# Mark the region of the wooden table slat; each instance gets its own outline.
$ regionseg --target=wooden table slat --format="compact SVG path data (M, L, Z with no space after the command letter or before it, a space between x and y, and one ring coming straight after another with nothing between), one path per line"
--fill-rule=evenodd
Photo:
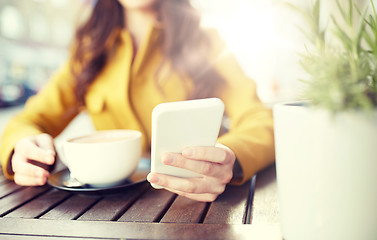
M6 181L1 185L0 186L0 199L10 194L22 189L23 187L16 184L12 181Z
M212 203L208 211L206 218L204 219L204 223L213 223L236 224L241 224L245 223L247 206L249 200L249 196L251 188L251 183L252 182L248 181L241 186L235 186L227 187L224 194L220 195L216 201Z
M49 187L45 186L41 187L28 187L9 195L1 199L0 200L0 216L4 216L9 213L41 194L42 194L50 189Z
M279 211L278 199L277 190L276 173L276 169L275 164L263 170L257 174L256 183L253 202L252 207L252 212L251 223L255 224L278 223L280 218Z
M138 201L133 204L117 221L124 222L155 222L160 220L162 216L166 211L166 209L170 206L172 201L174 201L176 195L172 193L165 190L159 190L149 187L149 188L138 200Z
M0 174L0 185L4 184L11 181L8 180L8 178L7 180L3 174ZM0 172L2 172L3 171L1 167L0 168Z
M38 217L52 208L59 203L71 196L69 193L63 191L55 190L57 189L52 189L52 190L34 199L30 202L28 204L24 205L12 212L5 216L8 217L31 218L36 218Z
M187 239L238 239L236 240L248 239L281 240L280 228L278 224L261 225L241 224L192 224L150 223L131 222L85 221L58 220L24 219L16 218L0 219L0 232L4 234L20 234L40 236L46 236L79 237L98 238L102 239L106 238L129 239L178 239L182 240Z
M0 239L3 240L37 240L35 239L42 240L85 240L98 240L98 238L76 237L67 237L55 236L57 237L51 236L31 235L22 235L8 234L4 234L0 233ZM111 239L115 239L113 238L101 238L101 240Z
M102 198L97 196L96 197L95 196L90 197L83 195L81 195L77 194L79 195L74 195L48 212L39 218L42 219L58 219L67 220L76 219L82 215L84 213L92 206Z
M207 203L203 202L199 202L191 199L179 196L178 196L166 213L165 215L161 220L161 222L166 223L199 223L202 219L203 213L207 207Z
M57 190L49 186L37 187L21 187L6 179L0 186L0 239L49 239L53 240L67 239L178 239L252 239L281 240L281 235L279 221L275 166L271 166L257 174L255 178L241 186L227 186L226 190L212 203L199 202L182 197L168 191L154 189L147 183L142 183L126 189L122 192L106 192L86 194Z
M128 188L123 194L119 194L112 196L105 197L99 201L99 202L86 212L77 219L80 220L109 220L107 221L117 220L136 200L149 186L146 184L142 185L139 185L132 188Z

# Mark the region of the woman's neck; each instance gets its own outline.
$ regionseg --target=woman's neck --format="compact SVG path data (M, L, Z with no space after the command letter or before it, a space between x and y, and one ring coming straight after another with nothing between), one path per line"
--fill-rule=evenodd
M135 47L138 48L139 46L146 34L151 25L153 25L157 20L157 15L156 11L152 10L145 10L147 9L140 10L136 9L128 10L126 8L125 13L125 25L127 29L131 35L134 41Z

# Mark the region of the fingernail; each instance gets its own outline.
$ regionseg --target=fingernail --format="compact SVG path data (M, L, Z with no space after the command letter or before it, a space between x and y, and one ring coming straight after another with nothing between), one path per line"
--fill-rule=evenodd
M158 183L159 179L156 175L152 174L148 175L148 181L152 183Z
M54 161L54 156L50 155L46 155L48 156L45 156L45 162L48 163L53 163Z
M43 185L46 184L47 180L47 177L44 177L40 179L39 184L39 185Z
M173 161L173 157L169 154L164 154L162 158L162 162L165 164L171 164Z
M182 155L187 156L192 156L193 154L193 150L190 148L186 148L182 151Z
M42 169L38 169L38 171L37 169L35 175L39 177L44 178L46 174L45 173L46 171Z
M52 150L47 150L47 153L53 156L57 155L56 154L56 152Z

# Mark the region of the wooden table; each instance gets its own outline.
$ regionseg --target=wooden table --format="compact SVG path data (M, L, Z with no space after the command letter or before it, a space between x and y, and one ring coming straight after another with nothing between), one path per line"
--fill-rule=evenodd
M80 194L58 190L47 185L40 187L20 187L0 176L0 239L77 239L205 239L258 239L273 240L281 239L276 188L275 166L271 166L260 173L242 186L228 186L225 192L213 203L197 202L171 193L165 190L155 190L146 182L135 185L117 194L103 195L90 195Z

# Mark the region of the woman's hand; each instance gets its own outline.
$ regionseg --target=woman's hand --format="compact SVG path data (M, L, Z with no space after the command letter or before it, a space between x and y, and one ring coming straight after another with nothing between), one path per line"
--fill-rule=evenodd
M230 149L223 145L219 144L214 147L190 147L183 150L182 154L174 153L167 153L163 156L162 161L164 164L187 169L200 174L204 176L196 178L181 178L155 173L150 173L147 178L149 182L153 183L166 188L166 189L179 195L187 197L198 201L211 202L215 200L220 194L224 192L227 183L229 183L233 175L233 167L235 160L235 154Z
M49 165L52 165L55 161L55 151L53 142L53 138L47 134L40 134L21 139L17 142L14 151L11 161L11 166L14 173L14 180L16 184L20 185L31 186L44 185L46 182L49 175L49 170L48 172Z

